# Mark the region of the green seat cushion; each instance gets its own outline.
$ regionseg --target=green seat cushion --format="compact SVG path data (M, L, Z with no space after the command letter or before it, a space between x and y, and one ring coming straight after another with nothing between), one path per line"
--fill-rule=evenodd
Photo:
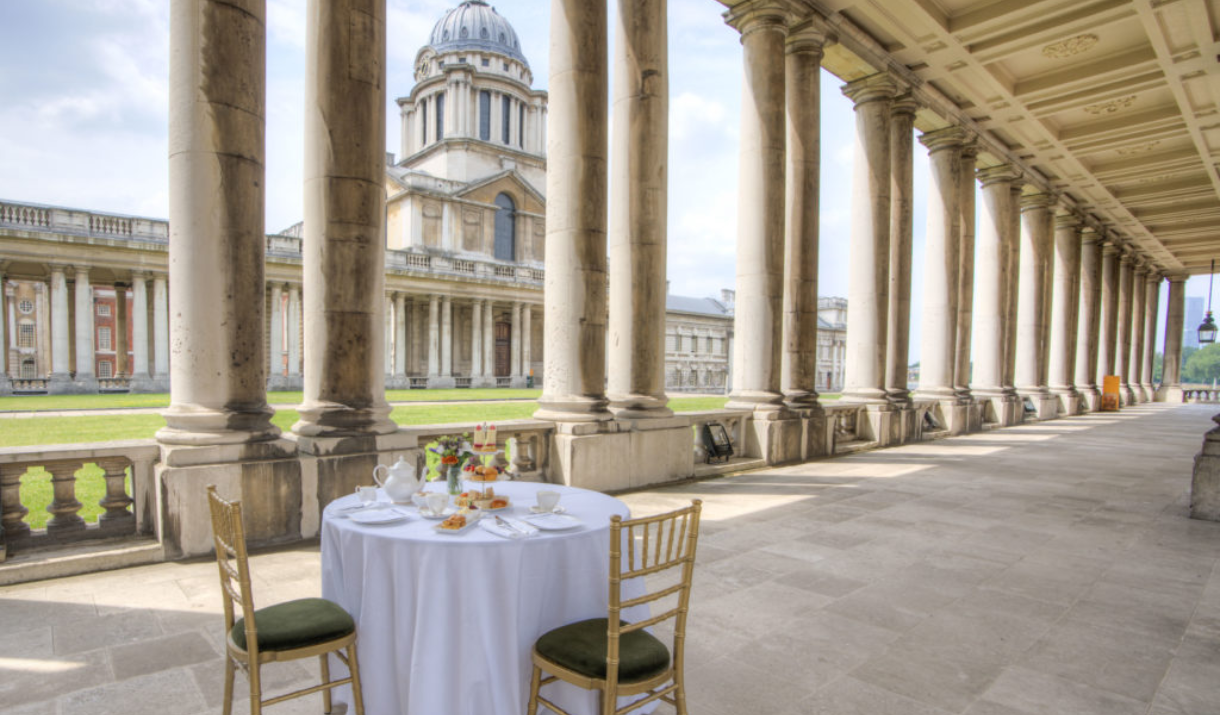
M354 620L342 607L328 600L319 598L306 598L283 603L256 610L254 614L259 649L265 651L281 651L310 646L343 637L356 631ZM247 649L247 645L244 618L236 620L230 634L234 642L242 649Z
M597 618L562 626L541 636L536 643L538 653L560 666L592 678L601 679L606 678L607 634L608 618ZM619 635L619 682L630 683L647 679L663 673L669 667L670 655L664 643L643 629Z

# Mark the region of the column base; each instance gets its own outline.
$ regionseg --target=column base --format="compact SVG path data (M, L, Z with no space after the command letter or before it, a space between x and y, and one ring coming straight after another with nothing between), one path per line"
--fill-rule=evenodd
M1192 475L1190 513L1190 518L1214 521L1220 521L1220 426L1205 433L1201 452L1196 456Z
M550 420L560 423L600 423L612 420L613 416L608 409L608 400L603 397L590 397L571 395L556 396L544 394L538 400L539 408L533 415L534 419Z
M829 422L823 409L819 403L815 402L793 410L802 423L803 433L801 439L801 461L808 461L825 457L833 454L834 440L833 432L828 427Z
M1061 416L1073 416L1081 413L1081 396L1076 392L1074 388L1052 388L1052 396L1057 400L1057 413Z
M1017 392L1021 400L1025 420L1033 419L1039 421L1054 419L1058 416L1059 400L1043 388L1034 388L1023 390L1018 388Z
M795 413L786 410L782 412L770 411L756 412L755 417L748 422L745 429L746 454L759 456L765 460L768 465L777 465L799 462L807 450L804 420L798 418Z
M1101 395L1100 391L1096 385L1077 385L1076 390L1080 398L1080 409L1081 413L1090 412L1095 412L1100 409Z
M889 394L886 390L877 388L861 388L843 392L839 402L844 403L860 404L872 406L877 406L890 405Z
M780 412L786 411L783 396L780 392L744 390L731 392L725 409L740 409L751 410L757 413ZM767 417L759 417L755 418L768 419Z
M380 396L378 403L369 407L356 408L337 403L320 401L306 402L299 407L300 420L292 426L292 432L302 438L355 438L395 433L399 427L389 418L390 408L384 401L384 396Z
M1141 383L1140 385L1141 391L1144 396L1144 402L1150 402L1155 401L1155 398L1157 390L1155 385L1148 383Z
M1156 394L1156 401L1177 404L1183 403L1185 400L1184 389L1179 385L1162 385L1158 390Z
M1120 400L1120 406L1126 406L1135 404L1137 400L1136 395L1132 387L1129 383L1122 383L1119 390Z
M666 406L668 399L663 395L659 396L643 394L615 394L609 396L609 410L617 420L646 420L673 417L673 412Z
M980 431L984 426L999 427L1006 427L1021 423L1021 401L1016 394L1005 391L1001 388L975 389L973 393L979 407Z
M552 478L562 484L603 491L610 491L642 487L687 479L694 475L694 436L689 418L673 417L667 419L564 423L556 423L551 460Z

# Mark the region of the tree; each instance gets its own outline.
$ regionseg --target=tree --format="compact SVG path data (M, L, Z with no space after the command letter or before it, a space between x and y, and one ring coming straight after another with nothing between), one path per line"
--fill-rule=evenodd
M1153 362L1152 380L1153 384L1158 384L1162 382L1163 368L1163 354L1159 352L1155 352Z
M1211 384L1213 380L1220 380L1220 342L1193 351L1185 363L1182 373L1182 379L1184 383L1202 384Z

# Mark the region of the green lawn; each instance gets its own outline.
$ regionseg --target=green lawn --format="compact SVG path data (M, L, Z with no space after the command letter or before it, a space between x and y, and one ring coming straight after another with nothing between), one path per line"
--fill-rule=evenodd
M165 393L143 394L36 395L0 397L0 411L43 411L118 408L163 408L170 404L169 394ZM481 388L473 389L387 390L386 396L388 402L536 399L541 393L540 389ZM268 392L267 397L269 404L299 404L304 397L300 391Z

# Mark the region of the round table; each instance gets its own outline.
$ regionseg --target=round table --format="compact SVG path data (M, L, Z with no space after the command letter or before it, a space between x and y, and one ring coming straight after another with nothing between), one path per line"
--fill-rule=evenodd
M459 534L436 533L436 521L424 519L413 506L396 506L411 516L406 522L364 526L339 513L358 502L355 495L340 498L325 508L321 532L322 595L349 610L358 625L358 653L366 712L375 715L444 713L454 715L521 715L527 704L533 642L554 627L607 614L609 520L612 515L629 516L629 509L618 499L590 490L527 482L497 482L495 492L509 497L513 507L499 514L516 518L526 515L540 489L561 491L560 505L584 524L568 531L543 531L526 539L506 539L489 533L477 524ZM573 713L598 713L597 693L562 684L545 686L543 693ZM626 619L647 618L647 611L623 614ZM428 484L426 491L444 491L444 483ZM351 693L336 689L336 699L347 700ZM334 672L345 672L332 658Z

